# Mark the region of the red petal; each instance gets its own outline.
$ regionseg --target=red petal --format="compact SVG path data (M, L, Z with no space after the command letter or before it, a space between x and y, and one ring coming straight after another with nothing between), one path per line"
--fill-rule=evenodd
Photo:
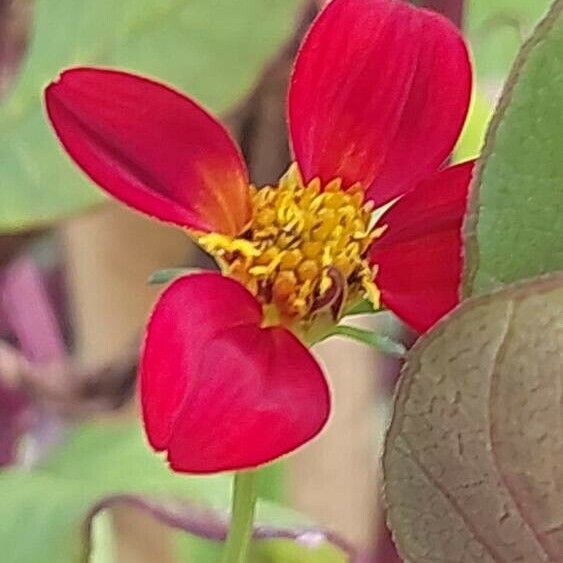
M142 392L145 420L151 444L158 449L167 449L171 467L180 472L204 473L253 467L269 461L293 450L315 436L324 426L330 412L330 396L326 381L319 366L306 348L288 331L280 327L259 328L262 320L259 303L237 282L214 273L184 277L171 285L157 304L148 328L142 365Z
M238 234L249 220L250 212L247 170L238 149L222 126L193 101L166 86L141 77L117 71L81 68L64 71L59 80L48 87L45 94L48 114L61 142L78 165L107 192L128 205L151 216L196 230Z
M289 118L294 153L306 179L319 175L325 182L337 176L342 177L346 186L360 181L376 204L382 204L411 189L413 185L435 171L450 153L459 135L468 110L471 88L471 69L466 46L457 29L442 16L416 8L404 2L385 0L333 0L317 19L305 40L297 59L289 93Z
M167 447L173 423L186 392L189 371L194 369L204 348L216 334L234 326L260 323L262 318L261 306L239 283L215 273L204 273L186 276L173 283L164 291L157 304L148 325L141 366L141 393L145 425L150 443L156 450L163 450Z
M461 229L474 162L468 162L444 170L418 185L414 190L404 196L383 215L378 223L387 226L387 230L373 245L371 252L371 261L379 266L376 282L381 292L383 303L417 331L424 332L459 302L459 290L462 268L462 250Z

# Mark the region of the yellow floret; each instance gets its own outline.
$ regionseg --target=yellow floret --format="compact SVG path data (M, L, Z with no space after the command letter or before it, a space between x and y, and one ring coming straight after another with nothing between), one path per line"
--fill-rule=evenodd
M202 247L217 257L225 272L239 280L265 305L274 306L280 319L292 321L309 321L318 313L320 305L326 302L327 293L334 290L335 279L342 280L344 287L338 288L350 301L366 296L378 307L379 293L373 281L374 269L369 265L366 254L373 240L383 232L372 227L371 217L372 205L364 200L364 193L360 185L356 185L344 190L340 178L329 182L323 189L319 180L315 179L305 185L296 164L292 164L277 186L266 186L260 189L251 186L253 213L252 221L248 229L237 238L213 233L200 236L198 240Z

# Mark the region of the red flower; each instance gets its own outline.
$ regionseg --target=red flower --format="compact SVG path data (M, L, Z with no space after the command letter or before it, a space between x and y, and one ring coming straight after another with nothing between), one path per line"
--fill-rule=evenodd
M276 187L253 188L240 152L222 126L196 103L167 87L147 79L117 71L83 68L68 70L46 90L47 111L62 144L82 169L107 192L135 209L186 229L202 246L215 255L224 272L186 276L171 284L157 303L148 326L141 367L141 387L145 425L152 447L167 452L172 467L180 471L207 472L256 466L287 453L315 436L324 426L330 412L330 395L321 369L297 336L324 321L336 322L345 306L365 296L384 304L421 332L456 304L461 270L461 224L473 163L441 170L463 126L470 98L471 72L466 46L454 26L440 16L396 0L333 0L313 24L297 57L289 91L289 126L295 162ZM371 209L398 199L373 227Z

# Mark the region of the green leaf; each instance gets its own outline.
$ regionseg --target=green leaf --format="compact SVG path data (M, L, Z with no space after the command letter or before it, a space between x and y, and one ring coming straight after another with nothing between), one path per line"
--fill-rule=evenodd
M490 87L491 83L500 82L507 74L525 38L550 5L550 0L470 0L466 5L464 27L472 45L477 73L481 83Z
M92 424L82 426L75 431L64 445L51 456L47 462L40 467L38 473L58 480L87 483L87 489L93 493L107 495L125 491L146 494L157 494L164 491L170 494L188 495L191 500L200 501L221 508L227 506L230 487L230 476L223 474L206 477L196 477L177 474L170 471L163 457L153 454L138 426L133 424L116 424L98 425Z
M349 558L343 552L332 544L322 541L316 546L313 539L312 545L282 539L272 540L263 540L255 541L252 546L248 563L349 563ZM199 563L216 563L220 558L222 552L220 544L208 540L204 540L183 535L179 539L178 543L179 561L193 561Z
M291 35L301 1L297 0L214 0L41 0L37 0L35 7L35 26L29 53L18 82L9 98L0 108L0 231L14 231L50 223L102 200L101 193L90 184L62 153L46 121L41 104L42 88L65 67L76 65L104 65L123 68L153 76L170 83L193 96L215 112L223 113L239 101L252 88L260 71Z
M286 540L264 540L256 542L251 553L253 560L257 563L267 563L271 562L288 563L347 563L349 559L345 557L343 553L333 545L326 542L322 542L317 545L306 545Z
M466 294L487 292L493 288L521 279L563 269L563 95L563 0L556 0L549 14L520 53L489 131L481 163L472 190L466 227L466 268L464 285Z
M563 518L561 396L563 384L563 274L555 274L505 288L493 294L469 299L415 344L408 357L397 392L394 415L387 437L384 459L385 489L389 521L404 561L446 563L457 561L499 563L509 561L536 562L559 561L563 552L563 532L560 524Z
M148 279L148 283L152 285L160 285L165 284L181 276L194 273L199 273L201 270L197 268L177 267L179 268L171 268L159 270L154 272L150 275Z
M100 509L124 503L146 510L170 524L176 518L175 528L183 531L185 521L201 517L204 523L211 519L211 530L224 525L223 518L227 513L230 500L231 478L228 474L200 477L175 474L170 471L161 456L153 454L135 425L87 425L77 430L63 447L38 469L31 471L11 470L0 474L0 522L0 549L10 563L74 563L87 560L90 549L89 534L85 534L90 520ZM263 527L272 527L284 535L302 529L323 532L300 515L269 502L259 501L258 520ZM272 488L278 493L279 465L265 469L270 477L262 476L259 487L261 497L271 497ZM188 542L202 563L217 550L217 545L190 536ZM96 553L98 558L110 558L111 543L106 530L95 527L96 536L102 543ZM276 563L281 560L264 547L256 546L256 553L261 554L255 563ZM337 563L344 563L344 556L340 550L325 540L319 548L338 555ZM314 549L310 556L304 553L302 563L317 563Z
M330 332L323 335L323 340L332 336L342 336L368 345L387 355L402 358L406 353L406 349L404 345L383 334L378 333L373 331L347 325L337 325L330 330Z
M364 299L352 306L349 310L345 311L344 316L358 315L363 314L373 314L379 312L380 310L374 308L373 304L369 299Z
M478 157L482 148L486 131L492 115L492 106L480 92L475 93L466 123L454 151L454 158L455 162L461 162Z

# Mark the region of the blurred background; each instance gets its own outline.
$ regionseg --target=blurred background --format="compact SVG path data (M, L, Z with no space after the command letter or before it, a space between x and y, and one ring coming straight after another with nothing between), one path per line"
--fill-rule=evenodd
M317 12L320 2L293 0L0 0L0 500L0 550L6 563L68 563L89 558L96 563L215 562L228 505L229 477L181 478L169 474L164 464L150 453L140 432L135 395L136 358L142 326L160 288L148 284L150 273L163 268L207 264L208 258L192 247L185 236L109 202L69 163L46 125L41 99L42 88L64 67L87 64L118 67L157 77L188 93L222 117L241 146L257 185L275 181L289 164L284 109L288 74L300 39ZM335 413L325 435L294 456L265 470L261 483L263 539L252 553L256 563L281 561L342 562L349 545L360 547L362 561L392 561L396 558L381 525L379 451L400 362L380 357L358 344L336 341L317 347L335 389ZM472 115L456 152L456 160L478 155L487 122L517 51L549 4L548 0L432 0L417 3L444 13L463 29L472 47L477 77ZM390 316L379 315L379 329L408 343L413 337Z

